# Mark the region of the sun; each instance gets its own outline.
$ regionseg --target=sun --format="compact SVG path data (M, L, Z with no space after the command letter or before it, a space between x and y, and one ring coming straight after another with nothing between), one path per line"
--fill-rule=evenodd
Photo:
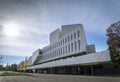
M18 23L14 22L6 22L8 23L4 23L3 26L3 31L4 35L12 37L16 37L20 36L20 28Z

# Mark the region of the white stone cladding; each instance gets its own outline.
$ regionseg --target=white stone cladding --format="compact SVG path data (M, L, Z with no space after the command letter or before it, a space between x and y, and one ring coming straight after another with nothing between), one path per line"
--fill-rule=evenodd
M42 68L47 68L52 67L63 66L78 65L95 65L99 63L104 63L110 61L111 61L110 54L109 56L109 51L104 51L100 52L94 53L89 54L76 57L66 58L68 59L62 59L55 61L53 61L45 63L42 64L29 67L27 67L27 69L31 69Z
M37 64L39 65L32 66L33 68L37 68L36 66L38 66L38 68L40 68L56 66L64 66L64 63L66 63L65 65L85 64L85 63L89 64L97 62L97 63L102 62L107 62L111 60L110 57L109 51L105 51L97 53L96 54L95 46L94 44L90 45L88 45L86 39L84 29L82 24L71 24L69 25L63 25L60 30L59 28L54 31L50 33L49 40L50 38L50 44L42 49L40 49L36 50L33 54L29 59L29 66L32 65L34 65L34 61L37 60ZM39 50L43 53L42 54L38 53ZM29 70L31 67L28 67ZM40 54L40 58L39 56Z
M82 24L74 24L70 25L63 25L61 29L58 29L54 31L51 33L50 34L50 45L47 46L43 48L43 55L40 61L39 60L39 64L41 62L43 62L54 59L61 57L67 56L83 52L86 52L87 54L87 50L86 47L87 43L84 31L83 26Z
M32 56L30 56L28 60L28 66L32 65L33 64L32 61Z
M41 49L38 49L31 54L33 55L29 57L28 61L28 65L33 65L38 56L42 55L40 53Z

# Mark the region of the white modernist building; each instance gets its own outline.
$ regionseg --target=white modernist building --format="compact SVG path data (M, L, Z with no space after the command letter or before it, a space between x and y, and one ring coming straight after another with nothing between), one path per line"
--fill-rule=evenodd
M105 51L99 52L96 53L95 47L92 43L92 45L88 45L86 39L84 29L82 24L72 24L70 25L63 25L61 29L57 29L51 33L50 34L50 44L42 49L39 49L35 51L31 57L29 57L29 66L25 69L27 70L31 70L35 69L37 71L35 72L46 73L81 73L82 75L83 71L86 75L87 71L93 70L91 68L91 66L97 65L99 67L98 65L101 65L101 63L105 63L111 61L111 60L110 56L109 51Z

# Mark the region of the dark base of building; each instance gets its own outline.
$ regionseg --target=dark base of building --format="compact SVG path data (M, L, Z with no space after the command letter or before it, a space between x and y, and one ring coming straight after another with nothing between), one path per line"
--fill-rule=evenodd
M48 74L61 74L76 75L108 75L119 74L120 76L120 69L114 69L113 68L111 69L102 68L104 67L101 65L93 65L89 66L67 66L59 67L45 68L35 69L35 73ZM31 70L26 70L26 72L33 73L33 71Z

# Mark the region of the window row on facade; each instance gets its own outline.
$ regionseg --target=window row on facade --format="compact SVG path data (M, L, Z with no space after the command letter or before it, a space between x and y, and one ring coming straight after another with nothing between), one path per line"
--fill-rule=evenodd
M58 56L63 55L71 54L73 52L77 50L80 50L80 40L76 40L78 41L75 41L62 47L56 49L52 51L47 54L43 55L43 59L46 59Z
M43 51L43 53L45 53L52 50L62 46L63 45L67 44L69 42L74 40L78 38L79 40L80 36L80 32L79 29L76 33L75 31L74 33L67 36L62 39L58 42L56 44L52 45Z

